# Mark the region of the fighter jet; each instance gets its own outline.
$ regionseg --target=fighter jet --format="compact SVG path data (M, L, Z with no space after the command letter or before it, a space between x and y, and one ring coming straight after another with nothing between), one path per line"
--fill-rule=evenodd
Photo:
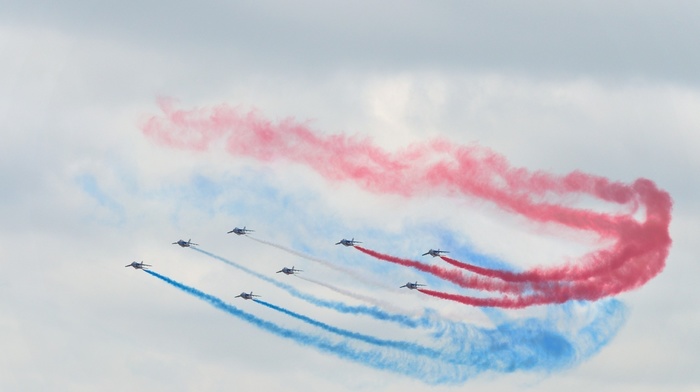
M248 293L243 292L240 294L234 297L235 298L240 297L246 300L254 299L252 298L255 297L261 297L258 295L254 295L252 292Z
M434 257L441 256L441 254L445 253L449 253L449 251L444 251L439 249L435 250L434 249L430 249L430 250L421 256L430 255Z
M276 272L277 273L281 273L279 272L289 275L293 275L298 272L302 272L302 270L295 269L294 266L291 268L283 267L281 270Z
M152 265L144 264L144 261L138 262L135 261L130 264L125 266L126 267L132 267L135 269L140 269L147 270L149 269L145 267L149 267Z
M238 235L244 235L254 231L255 230L246 229L245 225L243 228L240 228L236 227L232 230L226 233L234 233Z
M338 245L341 244L345 246L353 246L356 244L361 243L363 242L355 241L354 238L350 240L344 239L342 239L334 245Z
M422 284L418 284L417 281L415 283L407 282L405 285L398 287L401 288L405 287L412 290L414 289L418 289L418 287L425 286L427 285Z
M176 244L184 248L185 247L189 247L192 245L199 245L195 243L191 243L191 239L187 240L189 241L179 240L177 242L173 242L172 244Z

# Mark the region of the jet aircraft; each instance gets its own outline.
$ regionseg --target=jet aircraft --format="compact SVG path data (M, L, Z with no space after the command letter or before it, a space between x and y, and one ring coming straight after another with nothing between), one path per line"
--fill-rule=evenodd
M277 273L283 273L289 275L293 275L297 273L298 272L302 272L302 270L295 269L294 266L291 268L283 267L281 270L276 272Z
M254 231L255 230L246 229L245 225L243 228L240 228L236 227L232 230L226 233L234 233L238 235L244 235Z
M173 242L172 244L176 244L184 248L185 247L189 247L192 245L199 245L195 243L191 243L191 239L187 240L189 241L179 240L177 242Z
M135 269L141 269L146 270L149 269L145 267L149 267L152 265L144 264L144 261L138 262L135 261L130 264L125 266L126 267L132 267Z
M414 289L418 289L418 287L425 286L427 285L422 284L418 284L417 281L415 283L407 282L405 285L398 287L401 288L405 287L412 290Z
M342 239L334 245L338 245L341 244L345 246L353 246L356 244L361 243L363 242L355 241L354 238L350 240L344 239Z
M441 254L445 253L449 253L449 251L439 250L441 249L433 250L435 249L430 249L430 250L421 256L430 255L434 257L441 256Z
M252 292L248 293L243 292L240 294L234 297L235 298L240 297L246 300L254 299L252 298L255 297L261 297L258 295L254 295Z

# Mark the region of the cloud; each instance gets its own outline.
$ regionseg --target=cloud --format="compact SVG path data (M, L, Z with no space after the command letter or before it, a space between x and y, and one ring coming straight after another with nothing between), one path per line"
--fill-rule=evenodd
M0 116L4 129L0 152L0 248L2 252L0 344L11 361L0 364L0 389L53 390L222 390L222 386L298 390L403 390L414 386L409 379L378 372L279 339L269 346L270 335L153 283L146 275L123 268L128 262L141 259L225 298L254 286L301 312L314 314L313 308L216 263L207 263L169 243L188 236L265 274L297 261L289 254L248 241L234 241L224 233L238 223L253 225L278 243L396 278L402 284L418 277L339 250L313 234L324 233L334 243L343 236L374 237L377 222L386 224L384 241L401 254L413 255L438 246L461 252L473 250L505 263L532 246L533 237L514 235L513 222L488 218L490 210L430 197L396 211L396 199L371 199L348 187L329 187L303 169L286 166L259 167L223 156L175 152L153 146L138 131L141 118L156 111L156 96L178 96L186 107L225 102L261 110L275 120L290 116L310 120L315 129L371 136L390 151L437 135L464 144L475 141L508 157L515 165L563 173L578 169L623 181L647 176L669 191L676 202L671 232L674 242L665 271L643 288L620 297L630 308L626 324L611 344L578 367L554 376L486 375L471 381L467 387L484 391L511 390L534 384L538 390L696 390L700 384L692 361L700 346L697 309L688 298L697 298L698 246L692 232L700 223L698 203L700 101L697 86L697 53L688 50L697 34L694 5L679 3L620 5L487 5L361 4L290 8L282 3L172 5L154 1L108 5L5 3L0 18L0 49L7 59L0 64ZM388 293L385 299L420 310L433 305L448 319L467 319L483 327L518 314L508 311L493 315L451 303L438 305L405 293ZM122 228L93 218L98 204L75 180L83 175L95 176L99 188L126 211ZM564 241L522 262L521 268L580 251ZM258 177L269 183L270 219L255 219L261 203L250 190ZM293 207L330 210L328 216L293 217ZM342 315L326 315L328 322L374 332ZM300 288L337 299L343 296L299 279ZM322 277L347 285L350 279L325 269ZM445 232L467 233L469 237L446 239ZM344 223L328 233L322 230L334 221ZM207 193L214 195L199 205L191 202ZM401 330L383 329L377 333L400 335ZM282 351L294 357L293 364L278 355ZM401 236L402 229L413 233L408 241ZM246 181L235 184L241 173L248 173Z
M692 16L698 12L697 5L681 1L661 4L646 1L630 7L598 1L579 4L520 3L472 4L453 2L438 5L413 2L389 2L380 4L365 2L330 6L322 2L308 1L292 6L277 2L260 2L253 4L228 4L212 1L176 5L159 1L135 2L128 1L98 6L69 0L58 7L50 3L10 3L4 13L3 22L47 26L81 36L91 36L103 40L134 43L172 53L186 61L199 61L213 68L233 63L250 71L261 70L266 73L300 73L311 75L341 69L394 73L410 69L469 70L535 75L539 78L588 76L610 80L622 78L645 78L697 84L698 55L688 50L699 30Z

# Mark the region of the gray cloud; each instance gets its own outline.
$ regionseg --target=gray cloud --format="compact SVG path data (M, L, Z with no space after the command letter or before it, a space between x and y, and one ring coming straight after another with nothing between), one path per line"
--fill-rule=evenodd
M681 83L697 83L700 58L696 38L700 32L695 16L700 10L698 3L688 1L656 2L609 2L601 1L570 3L550 1L527 2L507 1L486 3L453 1L437 3L409 2L354 2L342 4L312 1L291 4L275 2L221 2L175 3L150 0L143 2L114 2L103 4L82 1L42 2L4 4L3 22L47 26L76 35L140 44L150 49L175 53L175 57L196 59L213 67L243 67L247 73L264 72L316 74L341 69L388 72L416 69L494 71L553 77L592 76L611 80L644 77Z
M3 129L0 147L0 247L3 267L0 282L0 342L5 354L0 361L0 390L219 390L228 388L308 390L405 390L415 382L342 361L267 335L122 266L136 259L156 264L159 269L226 296L244 288L273 290L169 244L180 237L189 237L244 260L284 264L298 263L276 252L220 236L238 215L217 213L219 198L197 207L179 191L199 172L216 181L246 167L223 156L188 155L151 145L137 130L141 116L156 113L155 97L161 94L182 97L185 107L225 101L258 107L272 119L292 115L302 120L313 118L320 132L370 135L389 149L437 136L461 143L478 142L508 156L517 166L566 172L577 168L627 182L641 176L655 180L676 199L672 232L675 241L666 271L642 288L621 297L631 306L629 323L612 344L581 367L534 382L530 375L486 376L464 386L485 391L510 390L535 382L537 390L696 390L700 382L691 361L700 349L698 309L692 300L698 297L695 230L700 225L698 139L698 50L693 50L700 28L692 23L698 7L694 2L561 4L556 2L480 4L415 2L330 4L225 3L116 2L109 4L66 2L3 2L0 17L0 44L6 57L0 67L0 117ZM312 184L320 199L339 210L359 199L341 194L323 195L324 185ZM93 176L106 204L84 192L77 179ZM369 205L357 213L347 209L338 217L382 215L381 207ZM288 190L302 176L278 176L276 184ZM281 230L277 236L288 245L303 231ZM245 190L226 189L227 199L248 200ZM495 250L514 246L494 237ZM117 205L125 219L116 219L109 207ZM276 230L276 222L265 222L260 229ZM324 313L332 322L348 320ZM404 295L406 306L416 303Z

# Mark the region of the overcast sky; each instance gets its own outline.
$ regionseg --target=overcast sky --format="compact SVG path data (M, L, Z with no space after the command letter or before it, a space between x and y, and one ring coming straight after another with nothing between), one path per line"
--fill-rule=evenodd
M151 0L138 2L0 2L0 182L0 246L3 271L0 275L0 391L142 390L147 391L289 390L388 391L428 387L429 378L374 367L277 336L143 273L123 266L135 260L153 264L154 271L213 295L249 313L292 330L326 337L330 334L252 302L232 298L243 290L262 294L262 299L337 327L377 336L448 348L450 340L431 340L431 334L314 306L267 282L206 254L170 244L189 237L207 251L315 296L356 305L364 303L310 281L273 273L284 266L304 269L302 277L361 293L393 312L419 317L426 308L445 325L489 330L500 324L531 322L548 331L577 331L596 320L608 327L609 342L573 339L579 354L560 368L479 371L456 384L430 386L435 390L699 391L700 318L696 232L700 222L700 72L700 6L693 2L488 2L352 2L206 2L178 3ZM387 266L352 249L333 245L341 238L354 236L379 251L417 258L430 247L449 249L458 257L477 249L492 265L521 270L538 264L555 265L580 253L584 240L533 227L506 213L473 201L428 194L410 200L368 192L348 182L329 182L307 166L232 156L219 147L203 153L171 148L143 134L145 120L162 114L158 102L165 97L184 109L225 104L257 112L273 121L292 117L322 135L343 134L369 138L388 152L441 137L457 145L477 144L505 156L513 166L561 174L577 170L628 183L648 177L673 197L672 246L665 270L641 288L598 302L501 312L472 308L404 291L358 283L357 278L327 266L336 265L392 287L417 280L448 291L456 288L415 271ZM255 229L258 241L225 233L243 224ZM420 359L391 357L401 364Z

